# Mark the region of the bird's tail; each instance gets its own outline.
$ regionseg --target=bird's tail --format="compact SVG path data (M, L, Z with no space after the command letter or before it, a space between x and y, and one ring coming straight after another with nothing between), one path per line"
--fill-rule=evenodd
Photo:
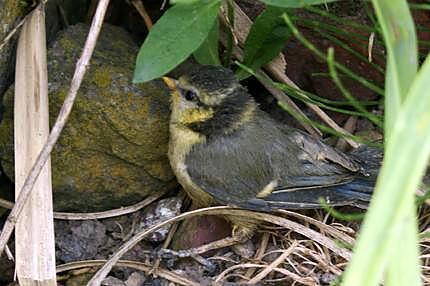
M374 180L365 178L357 178L352 181L344 184L322 187L318 186L312 187L298 188L287 190L278 190L263 199L269 205L271 209L297 209L320 208L324 205L336 206L349 205L367 209L367 205L371 198L375 183Z

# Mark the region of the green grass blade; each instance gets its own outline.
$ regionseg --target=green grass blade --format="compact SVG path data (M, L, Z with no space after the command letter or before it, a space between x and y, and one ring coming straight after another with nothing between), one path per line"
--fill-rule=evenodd
M306 47L311 51L318 57L323 60L327 61L327 56L316 48L313 44L306 39L299 31L292 22L290 18L287 14L283 14L283 18L291 30L294 36ZM364 86L368 88L378 94L383 96L384 92L383 90L375 84L369 81L353 72L345 66L339 63L335 63L336 68L342 72L349 77L355 80Z
M399 0L374 0L373 3L376 14L383 33L388 55L387 62L386 85L386 92L385 111L386 117L385 121L386 127L386 137L388 138L397 113L406 95L418 68L418 55L416 35L412 17L409 10L407 1Z
M153 27L144 42L138 54L134 75L133 82L137 83L148 81L161 76L168 72L184 60L201 45L206 38L216 19L221 0L207 0L188 4L177 4L169 9L157 22Z
M266 3L264 4L275 6L289 8L301 8L306 6L324 4L337 1L338 0L261 0L259 1Z
M386 143L386 149L384 161L377 183L374 196L362 227L362 232L357 243L352 261L347 269L343 285L358 286L377 285L386 266L392 266L389 260L399 254L395 252L399 247L398 243L401 238L402 246L409 249L418 248L414 243L417 239L410 234L405 236L404 232L413 228L409 223L417 223L410 220L411 215L410 208L414 201L414 192L418 187L427 165L430 151L430 96L428 86L430 78L430 57L428 57L415 79L404 102L400 108L390 136ZM417 255L418 249L401 258L406 261L402 261L404 275L415 277L419 263ZM420 285L417 279L413 279L406 285Z
M387 285L421 285L420 276L420 268L416 258L419 256L418 246L419 242L417 233L418 233L417 219L415 218L416 214L416 208L414 202L410 202L409 205L410 206L408 214L405 218L403 226L405 229L401 230L402 236L402 248L394 245L393 249L393 253L389 255L389 262L385 281Z

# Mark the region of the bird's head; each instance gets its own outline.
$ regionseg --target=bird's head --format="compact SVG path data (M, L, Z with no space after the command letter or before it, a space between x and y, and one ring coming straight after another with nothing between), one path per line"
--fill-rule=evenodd
M254 101L245 88L241 86L231 70L217 66L199 66L196 70L175 80L165 77L162 78L172 91L172 107L171 124L177 124L207 136L213 135L219 133L228 133L234 131L243 123L250 120L253 116L256 105Z

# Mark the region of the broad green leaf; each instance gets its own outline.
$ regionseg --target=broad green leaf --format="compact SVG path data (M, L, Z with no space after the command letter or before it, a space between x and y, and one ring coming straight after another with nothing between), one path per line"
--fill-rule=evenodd
M339 0L261 0L261 2L263 2L267 4L268 5L281 7L288 8L300 8L305 6L314 5L324 4L337 1Z
M218 54L219 27L219 23L218 19L216 19L213 26L210 31L207 37L197 50L193 54L194 58L196 59L198 63L202 64L211 65L220 65L219 52Z
M291 33L280 16L288 10L286 9L272 6L268 6L265 11L258 16L251 28L244 45L244 55L243 64L254 70L259 68L277 56L284 46ZM242 68L238 73L237 76L242 79L248 75Z
M203 0L190 4L178 4L170 8L157 22L151 30L141 48L138 55L134 75L133 82L137 83L148 81L163 75L171 70L184 60L199 47L206 38L215 21L221 1L219 0Z

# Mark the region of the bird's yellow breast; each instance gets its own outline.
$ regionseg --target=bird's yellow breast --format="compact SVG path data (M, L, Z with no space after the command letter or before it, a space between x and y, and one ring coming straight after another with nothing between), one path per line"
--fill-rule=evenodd
M170 123L170 133L169 150L168 154L171 166L179 182L196 205L196 207L206 207L214 204L214 199L192 181L188 173L186 163L185 163L187 154L189 153L193 145L205 142L205 136L204 136L185 127L180 125Z

